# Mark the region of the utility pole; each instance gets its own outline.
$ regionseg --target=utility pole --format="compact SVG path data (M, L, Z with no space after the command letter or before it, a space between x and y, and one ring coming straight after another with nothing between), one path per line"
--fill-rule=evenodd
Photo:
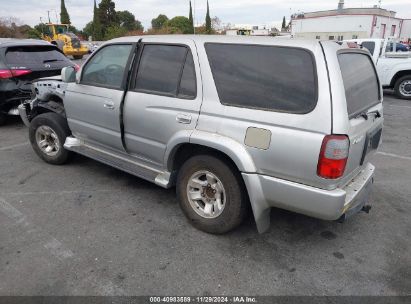
M50 16L50 12L51 11L47 10L48 16L48 22L51 23Z

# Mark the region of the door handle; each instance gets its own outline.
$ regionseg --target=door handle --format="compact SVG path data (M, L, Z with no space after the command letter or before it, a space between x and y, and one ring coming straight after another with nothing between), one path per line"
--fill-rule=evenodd
M113 110L115 107L113 103L104 103L104 108L111 110Z
M191 115L182 114L178 114L176 117L176 121L179 123L184 124L190 124L192 119Z

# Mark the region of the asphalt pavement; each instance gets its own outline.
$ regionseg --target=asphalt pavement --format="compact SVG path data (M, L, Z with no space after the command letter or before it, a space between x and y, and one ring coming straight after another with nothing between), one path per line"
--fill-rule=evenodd
M196 230L187 222L178 205L174 189L166 190L110 167L78 155L66 166L54 166L46 164L37 157L28 142L28 130L17 118L0 128L0 295L257 295L411 295L411 103L385 95L385 126L382 145L372 161L377 167L370 214L361 213L342 223L324 221L276 209L272 210L270 231L259 235L251 216L234 232L221 236L214 236Z

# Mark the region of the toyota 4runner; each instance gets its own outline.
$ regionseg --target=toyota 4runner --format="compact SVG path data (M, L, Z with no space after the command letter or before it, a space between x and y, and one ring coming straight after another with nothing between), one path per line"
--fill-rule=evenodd
M182 209L193 226L210 233L224 233L238 226L251 206L259 233L268 230L271 207L281 208L326 220L341 220L362 210L369 211L368 200L373 181L374 167L368 160L379 146L383 123L382 91L371 56L367 50L355 49L329 41L288 40L263 37L188 36L169 35L119 38L108 42L94 52L77 73L71 68L63 68L61 80L46 79L33 85L38 97L19 108L21 115L29 127L29 136L34 151L46 162L59 165L67 162L72 152L79 153L167 188L174 186Z

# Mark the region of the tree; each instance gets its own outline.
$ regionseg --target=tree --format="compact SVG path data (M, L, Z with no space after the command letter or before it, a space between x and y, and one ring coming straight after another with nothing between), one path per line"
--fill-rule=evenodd
M167 16L162 14L161 14L156 18L152 19L151 24L153 29L161 29L166 23L169 20Z
M223 29L222 28L222 23L220 19L216 16L215 17L211 19L212 27L212 28L214 31L219 30Z
M166 23L166 26L170 28L171 33L179 33L186 34L190 33L191 29L191 27L190 22L188 18L183 16L177 16L173 18Z
M191 1L189 2L190 4L189 14L190 30L190 34L193 34L194 32L194 25L193 14Z
M117 18L120 25L121 26L127 29L127 31L131 31L142 30L144 29L140 21L136 20L134 15L130 12L126 10L124 11L118 11L117 14Z
M43 23L39 23L38 25L34 26L34 29L41 34L44 34L49 33L49 28Z
M102 0L99 5L98 12L98 14L101 25L103 36L105 35L107 29L111 26L119 25L118 24L117 15L115 9L115 3L111 0Z
M94 41L99 41L103 39L102 29L99 15L99 11L96 4L96 0L94 0L94 12L92 24L87 29L87 31L90 31L88 35L92 37ZM84 32L86 32L86 28L85 27Z
M281 26L282 30L286 29L286 20L284 15L282 23L282 28Z
M93 21L90 21L90 22L86 24L82 31L84 34L85 35L88 37L92 36L94 40L95 36L94 38L94 28Z
M63 0L61 0L61 6L60 19L61 23L66 24L71 24L69 15L67 10L65 6L65 1Z
M212 28L211 19L210 15L209 4L208 0L207 1L207 10L205 24L206 32L207 34L211 34L212 32Z
M119 37L125 36L126 32L127 34L127 29L116 24L108 27L106 31L105 36L104 38L107 40L113 39Z

